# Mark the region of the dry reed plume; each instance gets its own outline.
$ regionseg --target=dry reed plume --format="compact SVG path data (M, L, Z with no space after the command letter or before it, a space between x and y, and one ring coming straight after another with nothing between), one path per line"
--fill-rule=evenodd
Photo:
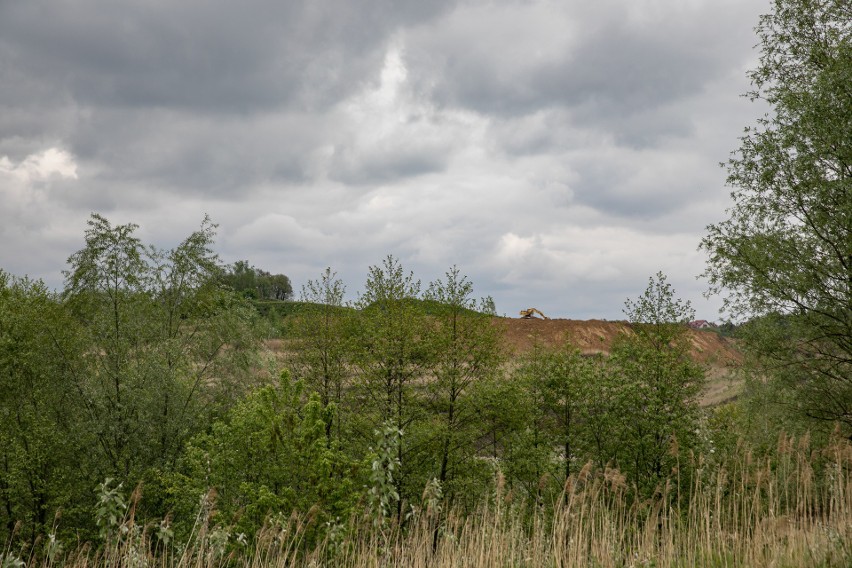
M774 458L757 459L745 448L723 467L697 459L690 463L691 481L680 480L677 470L652 498L638 499L617 470L594 471L589 465L567 480L558 502L547 506L529 507L519 503L497 482L494 495L473 514L465 515L428 507L404 526L377 528L368 518L354 516L348 525L329 527L318 546L306 546L306 530L314 521L312 512L269 523L250 542L211 524L210 506L202 505L189 542L183 546L165 545L154 536L155 525L137 525L131 508L117 537L98 550L87 544L58 556L33 553L28 564L35 566L65 565L80 568L107 566L140 566L174 568L229 566L265 567L269 566L436 567L548 566L552 567L813 566L850 566L852 556L852 445L838 440L825 450L812 450L808 438L795 440L782 435Z

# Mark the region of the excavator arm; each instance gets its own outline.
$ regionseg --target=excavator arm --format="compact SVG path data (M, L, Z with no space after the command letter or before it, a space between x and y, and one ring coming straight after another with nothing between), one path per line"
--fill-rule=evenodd
M522 319L538 319L533 316L537 313L542 319L549 320L549 318L542 313L542 312L535 308L529 308L518 312Z

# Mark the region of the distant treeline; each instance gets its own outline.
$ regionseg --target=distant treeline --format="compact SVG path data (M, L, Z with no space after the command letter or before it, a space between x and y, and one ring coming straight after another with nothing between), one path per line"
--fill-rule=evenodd
M221 277L222 282L247 298L257 300L288 300L292 298L293 290L289 277L283 274L274 274L250 265L247 260L241 260L236 262L225 271Z

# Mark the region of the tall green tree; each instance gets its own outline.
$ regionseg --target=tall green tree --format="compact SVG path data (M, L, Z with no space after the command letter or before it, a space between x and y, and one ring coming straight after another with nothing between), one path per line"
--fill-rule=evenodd
M772 111L744 133L741 144L728 163L728 182L733 188L728 220L709 226L701 246L711 255L706 275L712 293L725 294L725 308L738 319L754 320L746 336L765 366L799 394L800 407L812 418L845 423L847 433L852 435L852 135L852 5L846 0L774 0L772 12L762 17L757 29L761 59L750 75L754 89L749 95L768 104Z
M589 404L593 391L604 387L597 379L601 376L599 372L600 357L595 355L585 356L577 349L567 344L563 349L547 353L541 363L545 425L550 434L554 446L559 448L562 470L561 480L567 479L573 471L572 465L590 458L587 429L591 420Z
M354 362L358 370L356 403L361 411L359 415L361 438L370 443L373 439L373 433L389 426L405 434L397 447L397 458L400 465L394 481L398 495L410 500L419 494L423 486L412 482L424 453L424 418L423 391L424 375L429 366L430 351L426 341L428 331L419 303L420 283L411 272L406 272L398 259L388 256L380 266L374 265L369 268L365 290L358 300L359 315L356 356ZM403 502L399 500L397 514L401 515Z
M619 443L615 450L617 465L642 490L653 491L657 484L669 476L680 452L695 446L695 433L699 417L698 397L704 384L704 371L690 356L689 327L685 324L695 316L689 303L678 299L663 273L658 273L638 299L627 300L624 311L631 325L631 333L624 334L613 347L610 363L619 383L615 386L613 410L617 419L613 421Z
M447 271L444 278L430 283L425 295L426 300L434 304L430 320L431 330L429 337L432 380L427 383L427 407L431 416L433 448L438 464L434 476L441 484L447 497L453 498L457 492L470 493L465 487L477 471L482 469L476 459L476 441L482 433L473 400L480 385L497 374L502 360L499 339L498 327L492 324L493 301L486 300L478 301L473 298L473 285L455 266Z
M351 310L344 302L345 286L332 269L328 267L317 280L310 280L301 288L300 301L304 304L295 318L291 318L291 334L295 352L291 361L294 375L303 380L309 390L317 393L323 406L335 405L336 411L330 415L334 419L326 424L326 435L330 444L333 438L340 442L342 438L341 412L344 412L344 389L351 382L352 336L350 328L353 320Z
M238 260L226 271L222 275L222 280L236 291L251 299L258 299L257 284L257 270L246 260Z
M520 483L527 493L540 501L547 496L553 498L562 491L565 480L581 465L592 459L602 467L615 458L612 449L621 443L617 437L619 433L613 426L618 414L613 409L618 405L607 380L611 374L606 373L605 361L601 355L585 355L569 344L554 349L536 343L533 350L522 358L511 379L520 389L521 393L514 401L515 411L522 417L521 428L516 427L506 443L506 468L512 482Z
M548 385L553 378L556 356L539 342L538 338L534 338L533 350L522 359L519 366L511 374L509 380L519 387L518 395L514 400L515 412L520 420L505 438L503 446L502 464L512 487L520 488L531 501L540 504L544 496L543 491L553 479L555 471L554 465L559 461L556 455L558 446L549 425L549 413L547 407L549 391Z
M95 214L88 222L84 248L70 256L63 298L79 323L85 337L84 368L73 379L89 434L96 440L92 462L100 479L111 476L136 482L147 468L173 468L187 438L205 426L250 380L249 370L255 347L254 312L248 303L220 285L221 266L212 248L216 227L205 217L201 227L171 251L144 245L135 235L136 224L112 226L107 219Z
M585 358L579 370L581 374L579 378L580 399L578 420L582 429L578 432L580 450L577 461L590 461L602 471L608 464L616 462L619 450L622 446L619 429L622 419L621 411L623 388L623 378L608 356L596 354Z
M24 523L19 535L32 540L37 534L49 531L56 511L62 507L72 523L79 520L76 514L91 490L84 465L77 458L80 451L85 451L87 439L78 430L79 407L70 385L82 351L77 327L64 307L43 283L10 276L0 270L0 403L0 538L7 542L17 521Z

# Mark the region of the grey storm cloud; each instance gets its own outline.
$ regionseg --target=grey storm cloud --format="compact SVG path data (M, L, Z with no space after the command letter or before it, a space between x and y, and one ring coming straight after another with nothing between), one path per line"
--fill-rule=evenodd
M501 115L522 115L548 108L573 109L572 118L580 125L604 125L617 134L639 130L631 124L637 121L647 137L658 131L687 133L683 122L672 122L659 115L643 122L642 117L686 96L700 92L707 83L727 71L727 56L741 49L748 27L720 31L719 24L736 15L752 15L755 6L744 3L661 3L609 1L598 2L593 10L584 2L548 2L542 10L486 9L478 3L461 19L458 12L443 15L445 20L422 27L413 34L412 66L422 68L421 87L443 104L455 105ZM629 18L628 9L638 12Z
M457 263L477 285L479 295L493 294L502 313L533 305L555 315L619 317L622 299L641 290L650 275L662 269L690 299L700 298L703 257L694 250L705 225L723 213L727 194L718 164L736 144L736 135L758 113L738 96L745 90L744 71L754 61L752 29L767 0L604 0L592 3L575 0L348 0L212 2L206 1L4 0L0 8L0 269L42 278L57 287L65 259L80 245L87 215L94 210L118 222L138 222L142 237L159 246L172 246L197 226L206 211L219 224L219 252L228 263L242 258L268 270L287 273L297 286L329 265L338 270L354 295L369 266L391 252L426 283Z
M76 100L96 105L185 107L192 111L251 112L292 102L313 108L338 99L375 66L375 58L381 58L385 36L407 21L427 19L442 10L442 2L397 2L390 11L385 1L349 1L295 2L255 1L228 3L193 0L182 2L143 2L73 1L58 3L37 0L5 2L2 8L2 47L7 60L24 62L31 71L70 91Z
M383 1L267 2L216 3L204 2L116 2L86 1L54 3L9 1L0 6L0 70L3 145L5 153L22 157L34 149L28 141L62 139L79 159L118 165L117 174L131 180L143 177L168 186L173 179L188 187L219 188L236 186L239 180L302 179L312 131L325 127L321 114L367 82L381 68L387 36L406 22L427 20L442 10L442 2L398 2L391 11ZM264 130L270 122L278 129L276 135Z

